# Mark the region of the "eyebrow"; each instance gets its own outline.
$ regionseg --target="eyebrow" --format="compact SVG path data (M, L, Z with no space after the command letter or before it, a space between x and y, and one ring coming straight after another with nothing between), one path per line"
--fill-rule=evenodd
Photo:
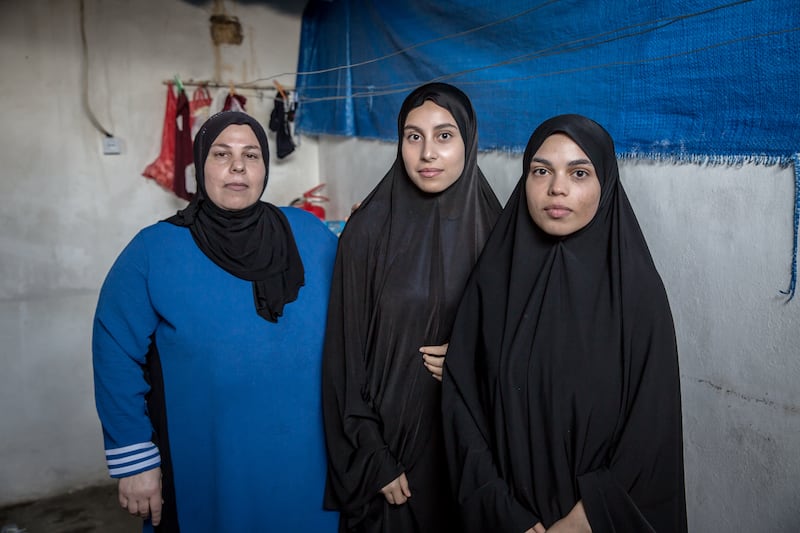
M586 159L580 159L571 161L566 165L569 166L589 165L593 166L593 164L590 160ZM543 158L532 157L531 163L536 162L550 166L553 166L552 162L551 162Z
M458 129L458 126L450 123L445 123L434 126L433 130L438 130L442 129L451 128ZM403 127L404 131L410 129L418 131L422 131L422 128L413 124L409 124Z
M261 150L260 146L256 145L246 145L242 148L245 150ZM214 143L213 142L212 147L218 146L217 147L229 148L228 149L232 148L232 146L228 144L224 143Z

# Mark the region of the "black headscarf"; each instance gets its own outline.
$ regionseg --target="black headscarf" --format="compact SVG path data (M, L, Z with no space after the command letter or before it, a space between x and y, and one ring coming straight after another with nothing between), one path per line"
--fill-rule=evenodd
M671 313L666 294L635 216L621 184L612 138L599 124L579 115L562 115L544 122L531 136L524 155L521 178L484 249L460 305L445 365L443 392L444 431L450 470L467 531L521 532L541 521L547 529L582 500L593 532L686 532L680 393L677 350ZM535 225L528 212L525 185L531 159L544 141L553 133L565 133L591 158L602 188L598 211L589 225L566 237L551 237Z
M453 514L447 512L449 498L441 439L440 386L425 369L418 347L447 343L458 301L468 276L501 209L497 199L477 165L477 130L475 114L467 95L451 85L436 83L419 87L406 98L399 113L397 158L389 171L351 217L341 236L334 272L327 327L323 374L324 419L330 459L326 506L339 509L349 526L361 522L361 530L406 531L446 531L437 520L453 526ZM402 155L403 129L409 112L429 100L453 114L466 148L463 173L448 189L436 194L423 193L407 176ZM378 490L405 471L413 494L407 505L388 507Z
M236 277L253 282L254 299L257 314L270 322L276 322L283 312L284 305L295 300L304 281L304 269L288 220L277 206L259 200L244 209L233 211L220 208L207 195L204 177L204 166L211 146L223 130L231 125L249 125L258 140L266 169L262 191L262 195L268 180L269 149L266 133L257 120L244 112L224 111L209 117L194 139L194 158L197 183L197 192L188 206L166 221L176 225L189 227L194 240L203 253L216 264Z

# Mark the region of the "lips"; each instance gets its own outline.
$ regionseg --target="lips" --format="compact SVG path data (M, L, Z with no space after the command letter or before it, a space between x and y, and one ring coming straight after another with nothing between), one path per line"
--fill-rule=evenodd
M425 178L433 178L437 176L443 172L443 169L433 168L424 168L419 170L418 169L418 173Z
M236 191L242 191L247 189L248 187L249 186L245 183L230 183L225 185L225 188L230 189Z
M566 206L558 205L552 205L544 208L545 212L552 218L557 219L563 218L571 214L572 210Z

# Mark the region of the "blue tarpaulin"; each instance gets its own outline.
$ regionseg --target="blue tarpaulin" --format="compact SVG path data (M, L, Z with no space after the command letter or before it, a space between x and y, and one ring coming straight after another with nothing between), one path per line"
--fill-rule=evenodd
M532 130L547 117L566 112L582 113L600 122L611 132L621 156L717 162L791 163L800 141L800 4L795 0L749 0L730 2L707 0L638 0L598 1L436 0L375 1L359 0L311 0L304 12L297 85L300 102L296 126L300 132L396 140L396 116L403 98L417 85L434 80L450 82L469 94L478 114L480 149L522 151Z

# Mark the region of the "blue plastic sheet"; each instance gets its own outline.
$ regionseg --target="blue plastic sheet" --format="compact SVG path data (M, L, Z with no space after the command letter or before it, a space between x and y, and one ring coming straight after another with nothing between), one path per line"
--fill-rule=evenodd
M574 112L592 117L610 130L621 156L727 163L748 161L790 164L800 139L800 67L800 9L796 0L749 0L733 2L703 0L663 1L620 0L615 2L483 0L426 1L311 0L304 12L297 84L300 103L296 124L299 132L397 140L396 117L403 98L417 85L436 80L449 82L469 93L478 114L480 148L522 151L531 132L541 121L556 114Z

